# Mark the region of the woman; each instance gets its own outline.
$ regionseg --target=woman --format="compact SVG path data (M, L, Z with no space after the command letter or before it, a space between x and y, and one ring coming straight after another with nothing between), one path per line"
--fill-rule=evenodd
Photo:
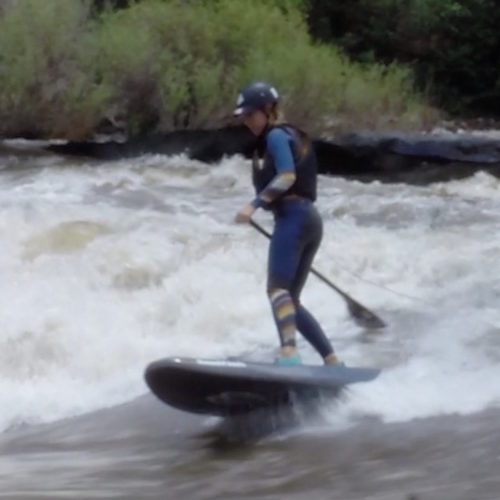
M275 225L269 249L267 290L281 343L280 357L276 360L280 364L297 364L301 362L296 346L296 329L305 337L322 357L326 364L335 364L339 362L330 343L318 322L300 303L300 295L322 237L322 220L313 203L316 199L317 168L315 155L310 141L304 133L289 124L278 124L278 93L274 87L264 82L257 82L246 87L239 96L234 114L241 117L244 123L258 139L253 163L252 176L257 195L255 199L244 207L236 216L236 223L248 223L256 209L262 208L273 212Z

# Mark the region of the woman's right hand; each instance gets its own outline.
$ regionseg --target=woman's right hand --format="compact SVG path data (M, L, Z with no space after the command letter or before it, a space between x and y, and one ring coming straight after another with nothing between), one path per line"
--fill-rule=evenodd
M254 213L256 209L256 208L252 203L248 204L239 211L235 217L235 222L241 224L250 222L251 218Z

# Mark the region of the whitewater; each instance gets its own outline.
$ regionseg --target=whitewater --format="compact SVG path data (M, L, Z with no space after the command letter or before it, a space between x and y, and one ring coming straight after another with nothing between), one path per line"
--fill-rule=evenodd
M3 305L0 326L0 431L61 420L129 402L148 392L142 376L147 363L165 356L236 357L272 362L278 341L265 292L267 241L251 227L233 224L234 214L252 198L249 162L241 157L227 158L212 166L180 157L148 155L137 158L105 162L34 153L0 157L0 299ZM337 177L320 176L317 206L325 221L324 241L314 264L318 270L389 323L386 331L364 332L351 321L341 298L311 275L304 291L303 301L324 326L339 355L347 364L381 367L382 375L372 383L355 386L345 401L325 416L328 424L370 415L384 422L401 422L444 415L471 414L498 407L500 400L500 312L498 306L500 286L500 209L499 180L481 172L468 179L425 186L354 182ZM320 359L303 340L298 343L305 362L320 363ZM260 211L255 219L268 230L273 226L270 214Z

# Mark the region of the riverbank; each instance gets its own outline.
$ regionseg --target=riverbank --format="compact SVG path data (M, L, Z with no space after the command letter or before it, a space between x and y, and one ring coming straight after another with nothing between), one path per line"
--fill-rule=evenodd
M430 133L412 134L383 134L371 132L355 133L331 139L313 139L320 173L366 182L377 181L389 183L401 182L419 185L462 179L481 171L500 176L500 131L491 129L466 131L459 128L454 132L449 129L437 128ZM228 127L216 130L179 131L168 134L146 136L142 138L79 142L57 141L0 141L0 154L9 155L46 154L54 153L74 159L108 161L135 158L145 155L184 155L188 158L206 163L208 168L226 157L237 156L252 157L255 138L245 127Z

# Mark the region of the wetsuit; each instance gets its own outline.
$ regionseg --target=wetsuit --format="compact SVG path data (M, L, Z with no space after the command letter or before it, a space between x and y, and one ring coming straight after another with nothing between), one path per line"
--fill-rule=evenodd
M307 339L323 358L333 353L333 348L318 322L300 303L300 295L322 238L322 220L314 205L316 199L317 167L314 152L307 138L302 133L290 126L281 126L268 129L262 136L253 161L253 182L257 195L253 202L254 206L271 210L274 216L275 225L269 249L267 289L282 346L295 346L295 334L296 328Z

